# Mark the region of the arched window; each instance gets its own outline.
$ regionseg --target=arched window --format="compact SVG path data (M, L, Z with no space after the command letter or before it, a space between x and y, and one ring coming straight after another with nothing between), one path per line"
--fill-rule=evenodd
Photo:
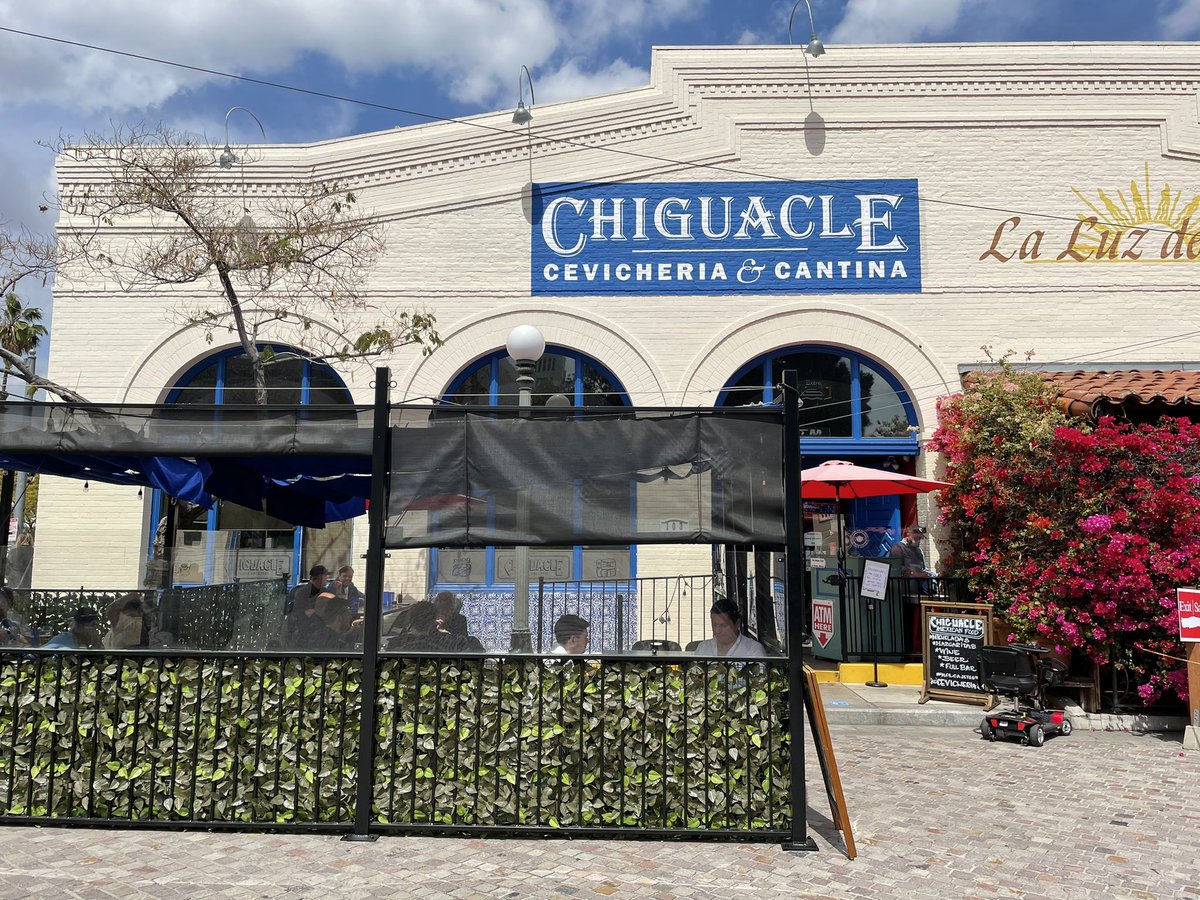
M333 569L350 561L350 522L332 523L323 529L305 529L228 501L221 501L206 509L182 503L176 504L174 546L171 579L174 584L223 583L288 575L291 584L304 579L312 565L321 564ZM182 375L166 397L166 404L207 406L256 404L252 366L240 347L206 356ZM287 347L269 347L278 357L265 367L268 402L273 405L339 405L353 402L349 390L334 370ZM156 491L151 498L153 522L166 524L168 507L162 494Z
M878 362L847 349L816 345L801 345L784 348L753 360L737 371L719 395L718 405L780 404L780 388L785 370L796 370L799 376L802 467L810 467L831 459L851 459L865 466L915 473L915 459L920 450L916 432L917 420L914 405L897 378ZM865 556L885 556L900 535L901 521L915 521L916 510L912 498L881 497L850 501L846 506L847 535L853 552ZM814 556L832 558L836 555L833 504L805 503L805 533ZM814 597L827 590L826 583L813 576Z
M915 432L917 420L913 404L896 377L877 362L852 351L831 347L801 345L783 349L749 362L731 378L719 396L718 405L776 404L781 401L778 393L784 370L798 371L801 402L800 415L803 453L831 457L837 454L882 456L915 455L919 448Z
M601 363L577 351L549 346L535 367L532 400L533 406L629 407L629 399L619 381ZM562 582L631 579L636 575L633 548L573 546L556 548L534 547L529 550L531 582L536 585L539 576L549 582ZM515 549L510 547L479 549L436 549L431 551L430 580L434 589L452 588L475 590L514 584ZM517 370L505 350L499 350L476 361L453 380L442 401L466 405L509 407L518 405ZM495 496L487 498L487 515L494 519L516 515L516 503L513 497Z

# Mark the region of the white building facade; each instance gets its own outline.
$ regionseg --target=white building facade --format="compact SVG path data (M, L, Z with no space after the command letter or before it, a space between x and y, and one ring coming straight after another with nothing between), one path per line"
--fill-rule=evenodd
M341 179L386 226L388 248L366 291L374 304L432 312L444 345L427 357L414 350L379 361L392 367L397 401L448 397L501 403L512 384L503 344L514 326L533 323L547 338L544 393L561 393L568 401L658 406L769 402L784 368L799 368L805 399L805 461L844 458L936 476L936 460L921 449L936 424L936 399L957 389L962 368L1010 351L1048 366L1175 368L1198 361L1186 334L1198 330L1186 300L1200 270L1200 59L1196 45L1043 45L836 47L817 60L792 47L670 48L654 51L649 87L535 108L528 129L511 123L512 111L301 146L266 145L244 173L248 202L311 175ZM168 403L200 376L232 384L234 342L209 344L203 332L172 324L171 308L203 286L131 296L76 277L56 291L50 377L97 401ZM140 584L161 511L152 492L44 478L40 491L34 586L116 588ZM225 579L358 559L365 550L365 520L322 536L242 522L270 534L218 572L200 551L180 580ZM710 549L655 547L624 554L577 548L532 553L535 576L579 580L706 572ZM421 553L394 554L387 590L416 597L443 587L511 590L511 557L501 552ZM892 503L854 509L854 532L878 553L914 515L927 522L930 510ZM371 402L369 369L335 366L349 401ZM191 531L237 530L238 512L193 516ZM64 187L90 177L86 168L64 157L57 172ZM817 552L827 543L826 516L816 510ZM307 370L294 376L311 388L321 377Z

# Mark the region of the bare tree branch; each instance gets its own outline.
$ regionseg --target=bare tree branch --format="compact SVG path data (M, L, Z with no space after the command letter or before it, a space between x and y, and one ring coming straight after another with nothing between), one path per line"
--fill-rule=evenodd
M277 340L280 326L289 326L286 342L316 360L363 361L408 345L420 345L426 354L441 344L432 315L422 311L386 314L367 301L362 289L385 245L382 224L359 208L357 196L336 181L310 177L246 194L245 168L220 170L215 148L194 137L162 127L117 127L111 135L86 134L79 142L61 138L52 148L70 161L86 165L87 177L70 178L56 204L63 214L59 250L71 264L59 267L59 280L103 278L125 291L157 291L179 285L194 285L211 292L212 301L198 301L176 311L177 320L212 334L224 327L234 331L252 367L259 403L266 400L265 364L270 355L259 350L260 329L270 324Z
M24 228L14 230L0 222L0 297L12 292L20 282L27 278L35 280L45 285L55 270L58 256L54 240L36 234Z
M28 365L27 361L20 356L0 347L0 360L4 361L24 380L31 386L43 389L71 403L88 404L89 400L72 390L40 376Z

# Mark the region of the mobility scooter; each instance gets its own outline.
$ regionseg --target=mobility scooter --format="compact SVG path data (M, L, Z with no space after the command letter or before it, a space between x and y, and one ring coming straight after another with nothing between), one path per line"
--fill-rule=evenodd
M1061 661L1044 656L1049 650L1035 644L1013 644L1005 646L986 645L982 649L982 681L999 696L1012 698L1013 708L988 711L980 725L982 739L994 741L998 738L1017 738L1025 745L1041 747L1049 734L1070 735L1073 726L1062 709L1046 709L1045 696L1046 689L1062 683L1068 670Z

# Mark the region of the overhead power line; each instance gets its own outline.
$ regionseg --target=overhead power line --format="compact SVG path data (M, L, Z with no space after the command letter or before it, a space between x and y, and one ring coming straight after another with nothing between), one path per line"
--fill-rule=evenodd
M156 64L338 102L406 115L432 122L453 123L529 141L530 133L500 127L475 120L450 117L289 84L176 61L4 26L0 26L0 31L20 36ZM819 180L790 178L710 163L688 161L611 146L591 144L570 138L536 135L531 142L540 145L552 144L613 154L684 168L689 168L742 176L775 182L835 187L837 183ZM1015 209L917 194L917 199L923 203L1050 220L1077 223L1080 217ZM1147 233L1173 234L1169 229L1145 228ZM1097 221L1099 225L1121 227L1117 222Z

